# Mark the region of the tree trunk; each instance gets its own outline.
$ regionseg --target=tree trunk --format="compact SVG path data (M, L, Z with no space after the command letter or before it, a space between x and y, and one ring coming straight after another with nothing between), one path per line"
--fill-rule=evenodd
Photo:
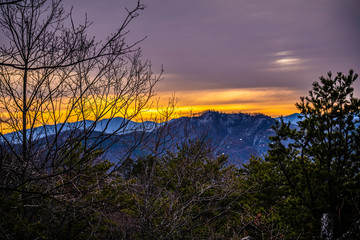
M333 225L334 219L333 215L328 213L324 213L322 216L321 221L321 231L320 238L323 240L333 240Z
M25 65L25 69L23 79L23 100L22 119L22 125L23 123L22 130L23 134L22 151L23 161L26 162L27 162L27 123L26 119L27 115L27 73L28 75L27 62Z

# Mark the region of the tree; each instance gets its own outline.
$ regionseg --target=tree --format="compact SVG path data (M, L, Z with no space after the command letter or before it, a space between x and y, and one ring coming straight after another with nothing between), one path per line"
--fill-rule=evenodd
M3 1L4 0L0 1L0 5L4 5L13 4L19 3L24 0L15 0L5 1L7 0Z
M66 203L64 196L70 195L73 202L81 202L87 196L92 196L98 188L111 174L122 166L137 144L142 141L142 133L137 134L137 139L112 167L104 171L96 171L96 182L88 181L83 184L88 190L71 196L74 187L78 187L83 178L90 178L89 168L106 164L98 153L105 151L115 141L120 141L123 133L137 129L129 129L128 123L140 114L154 94L153 88L160 78L152 73L150 61L141 61L141 51L137 46L142 40L130 43L126 40L129 25L145 7L140 0L136 1L131 9L126 9L126 13L117 30L105 39L101 41L87 35L87 31L92 24L86 18L83 23L77 25L72 17L72 11L66 12L61 0L24 0L20 1L0 1L0 27L2 31L1 39L6 41L0 48L0 183L1 198L6 199L16 196L17 202L27 211L34 213L31 207L36 198L41 204L34 205L43 207L47 201L60 204ZM110 125L117 120L117 128L109 131ZM82 210L88 210L90 206L80 205ZM74 218L65 220L69 223L77 219L78 214ZM100 125L100 119L108 119Z
M127 178L125 186L127 197L122 198L126 200L118 205L128 207L122 210L123 216L127 221L120 225L124 233L128 233L125 238L130 239L226 239L240 236L238 230L243 228L243 222L237 220L238 214L233 207L244 189L239 188L237 170L234 166L226 166L227 157L222 155L214 158L206 140L202 139L187 140L180 145L177 152L169 152L164 155L156 157L150 156L138 159L133 165Z
M125 41L128 25L144 7L138 0L133 10L127 10L127 15L116 32L102 42L88 37L86 32L90 25L87 18L83 24L76 26L70 13L65 13L61 0L28 0L0 6L0 26L8 43L0 47L0 112L2 151L9 150L11 155L15 157L2 167L10 166L8 171L25 177L20 182L26 181L26 175L32 173L31 179L63 164L61 152L72 153L68 149L76 146L75 142L84 142L84 157L100 147L105 149L110 145L104 144L106 140L111 140L111 136L125 130L128 121L137 116L146 105L153 94L153 88L159 77L153 76L149 61L142 63L140 50L136 48L138 42L129 44ZM118 116L124 117L116 129L110 134L105 134L112 119ZM99 130L98 121L106 117L110 119ZM5 135L9 130L15 133ZM95 130L101 133L94 135ZM12 188L17 189L16 183ZM87 122L90 118L93 122Z
M352 229L359 229L351 225L359 222L359 209L360 197L358 187L360 183L359 175L360 167L360 130L359 126L360 100L354 96L354 90L352 86L358 75L351 70L348 76L339 72L334 77L330 71L326 77L320 77L320 82L314 82L308 97L301 97L300 103L295 103L301 114L301 119L298 123L298 128L292 129L290 123L286 123L282 120L274 126L275 136L271 138L270 150L265 158L267 162L274 164L273 171L280 172L291 195L297 198L300 205L306 207L310 215L308 233L303 237L320 236L320 219L327 215L330 222L329 227L322 232L322 239L332 239L332 236L339 237Z
M98 161L85 164L77 164L78 161L84 161L81 157L83 148L80 144L75 151L64 160L69 168L73 167L72 171L57 175L52 182L47 180L29 185L26 192L22 191L0 191L0 210L2 214L0 217L0 236L5 239L34 239L38 238L47 239L87 239L91 235L94 239L101 238L106 238L115 232L110 230L103 231L104 228L110 227L106 214L114 198L117 194L112 190L117 190L109 184L110 178L104 179L104 177L111 168L113 164L107 161L100 161L101 151L94 152L89 158L94 159L98 159ZM52 194L47 194L50 189ZM99 234L104 236L99 238ZM42 196L38 196L41 192Z
M298 204L298 198L290 194L289 188L286 185L286 181L283 175L276 170L276 164L259 157L252 156L249 161L241 170L244 181L244 188L249 189L240 200L245 209L246 216L250 221L245 229L248 235L253 239L299 239L301 235L301 231L307 223L308 219L307 217L308 213L305 208ZM296 226L295 230L291 228L291 225ZM293 206L296 206L295 211Z

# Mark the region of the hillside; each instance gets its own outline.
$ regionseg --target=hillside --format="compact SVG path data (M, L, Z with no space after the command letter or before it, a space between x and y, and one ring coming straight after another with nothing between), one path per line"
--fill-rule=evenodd
M202 138L210 144L214 150L213 155L219 155L223 154L229 156L229 163L240 165L247 162L252 155L262 155L268 150L269 136L274 134L271 126L275 123L275 119L261 114L253 115L240 113L234 114L230 114L208 111L198 116L190 117L185 117L174 119L151 132L147 133L142 136L143 142L139 144L133 154L137 156L152 153L158 154L175 149L177 144L182 142L186 139ZM108 151L107 156L110 160L115 161L126 151L126 144L132 141L139 141L140 137L139 131L122 136L120 141L114 143Z
M233 163L240 166L248 161L251 155L260 156L268 150L269 137L275 133L271 128L276 119L264 115L258 114L254 115L241 113L229 114L212 111L208 111L199 115L191 117L183 117L160 124L152 122L137 123L120 118L115 118L111 120L101 120L96 124L92 121L80 122L70 123L64 126L61 131L62 139L67 138L69 134L90 127L95 129L93 136L95 139L103 135L105 139L101 146L105 147L110 146L105 153L107 158L113 162L116 162L130 156L134 158L150 154L158 155L168 151L176 150L178 144L188 139L201 138L207 141L212 146L214 156L223 155L229 155L229 163ZM60 123L56 128L50 125L34 129L34 137L38 139L38 144L44 144L41 138L55 134L62 125ZM7 139L15 143L21 143L21 134L15 133L6 134ZM284 120L294 121L294 115L289 118L284 116ZM116 129L122 129L117 134L110 136ZM127 154L131 152L131 156Z

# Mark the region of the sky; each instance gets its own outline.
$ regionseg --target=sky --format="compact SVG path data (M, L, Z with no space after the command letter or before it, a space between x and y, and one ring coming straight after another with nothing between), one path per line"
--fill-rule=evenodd
M152 63L155 74L164 66L163 80L156 86L157 96L164 105L169 97L174 93L178 101L177 106L184 114L191 110L195 112L211 109L227 112L237 112L262 113L273 116L285 115L296 112L295 103L311 89L311 84L329 71L346 73L351 69L360 72L360 0L354 0L182 0L142 0L146 7L129 27L128 42L135 41L147 37L140 45L144 59L149 59ZM82 19L86 12L89 20L93 22L90 33L100 38L114 32L124 16L124 7L132 8L136 0L64 0L65 5L74 7L73 12L77 19ZM356 83L355 92L360 90L360 84Z

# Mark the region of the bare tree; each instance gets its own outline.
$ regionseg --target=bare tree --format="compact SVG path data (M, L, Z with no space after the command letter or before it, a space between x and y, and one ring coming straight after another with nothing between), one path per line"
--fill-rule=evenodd
M4 0L0 1L0 6L2 5L15 4L20 3L24 0L15 0L5 1L7 0L3 1Z
M86 164L94 160L89 157L100 148L106 150L112 142L120 139L119 133L126 133L130 131L129 121L139 115L154 94L153 89L161 74L156 76L152 73L150 61L141 62L141 51L137 46L140 41L128 44L126 39L129 23L146 7L138 0L131 10L126 9L127 13L118 29L103 41L98 41L94 38L88 37L87 31L91 24L86 18L82 24L76 25L73 19L71 11L66 12L61 0L24 0L20 1L4 1L0 3L0 27L2 31L2 38L8 41L0 47L0 134L2 155L8 159L1 162L2 174L1 189L9 189L16 190L28 183L58 176L71 170L64 161L82 146L81 161L75 161L79 165ZM116 121L116 128L109 129ZM113 169L122 164L118 162Z
M136 42L128 43L126 39L129 25L145 7L140 1L134 1L131 9L126 9L126 13L117 30L101 42L86 34L91 24L86 17L82 24L77 25L72 16L72 10L67 12L62 4L63 0L22 0L20 1L0 1L0 24L2 44L0 48L0 198L5 201L15 196L24 211L22 216L30 221L45 221L50 224L43 224L44 233L53 238L78 238L87 229L86 238L96 233L101 217L112 199L102 198L101 193L111 181L111 174L122 166L123 162L141 142L147 130L145 125L128 124L150 104L149 100L154 94L153 88L162 75L153 75L150 62L141 60L141 52L138 46L142 39ZM136 138L115 164L110 164L102 159L102 154L116 141L121 141L125 133L137 131ZM1 236L12 236L15 230L6 230L7 220L0 222ZM73 224L80 222L84 229L75 233ZM33 238L25 233L20 237Z
M225 166L226 156L213 157L212 143L201 137L192 140L188 140L178 146L178 152L168 152L160 156L148 156L137 160L130 172L128 180L124 182L124 187L127 197L123 197L125 203L118 205L131 206L132 212L115 210L112 213L124 235L124 239L228 239L237 235L230 225L221 230L219 222L236 218L232 208L243 193L243 189L239 189L237 173L235 166ZM236 224L243 227L243 221Z

